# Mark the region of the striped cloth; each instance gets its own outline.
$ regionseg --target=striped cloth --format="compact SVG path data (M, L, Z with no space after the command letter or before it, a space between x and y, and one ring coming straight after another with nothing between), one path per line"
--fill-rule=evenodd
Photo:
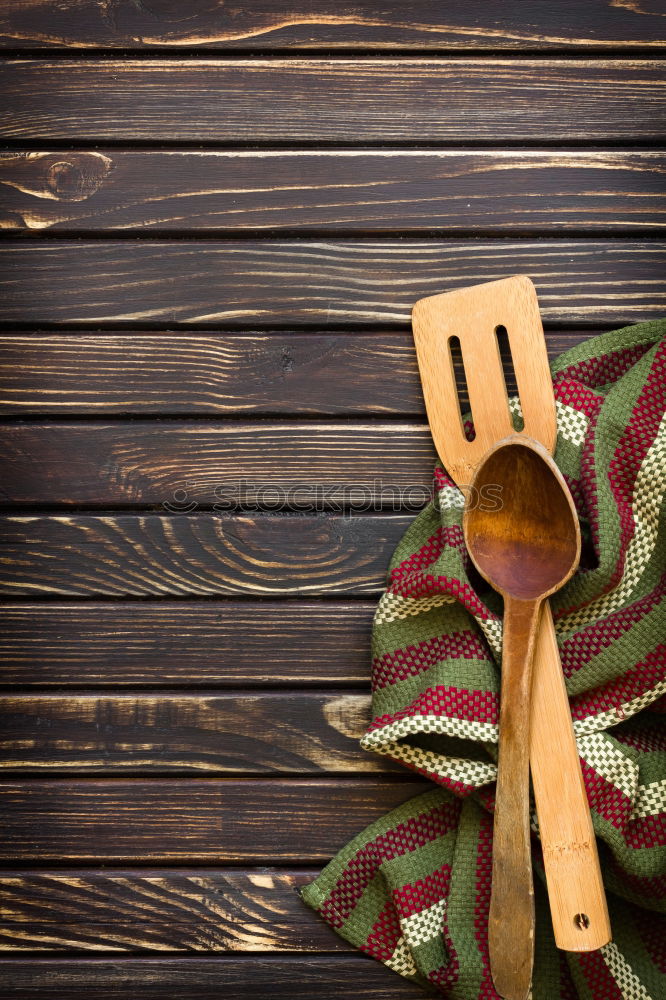
M666 320L645 323L593 338L560 357L552 368L558 421L556 460L571 490L581 521L583 552L579 571L552 601L562 662L609 902L614 941L598 951L585 954L563 953L555 947L545 892L538 837L533 835L537 928L533 999L664 1000L666 993L666 827L666 653L663 602L666 505L662 504L666 463ZM348 942L435 994L466 1000L497 997L489 972L487 932L492 846L492 813L498 730L499 663L502 637L501 601L471 568L461 532L462 494L439 466L435 471L435 498L408 529L391 560L388 584L377 608L373 630L372 721L360 743L432 779L436 786L371 825L338 854L316 880L302 891L303 898Z

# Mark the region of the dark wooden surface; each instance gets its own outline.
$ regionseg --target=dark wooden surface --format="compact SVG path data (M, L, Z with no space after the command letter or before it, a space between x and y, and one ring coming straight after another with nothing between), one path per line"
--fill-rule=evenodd
M0 137L6 140L87 142L132 141L207 143L262 143L286 146L458 143L500 145L540 141L550 144L658 142L664 126L660 64L656 60L404 58L189 60L82 60L67 64L49 58L8 61L0 72L4 104L0 114Z
M146 323L158 328L170 325L246 327L352 325L357 329L373 325L408 327L413 302L443 287L454 288L489 281L503 274L523 272L533 275L545 321L560 324L622 324L662 315L666 308L663 276L666 270L666 242L658 239L554 239L490 240L471 237L465 240L391 239L176 241L117 240L113 241L7 240L0 249L0 323L109 325Z
M172 866L167 869L119 868L107 871L94 869L21 871L5 870L0 875L4 911L0 931L0 941L20 951L67 951L73 949L188 952L231 951L320 952L350 952L354 949L331 931L323 921L303 921L302 905L296 891L312 879L312 867L247 869L216 867L178 869Z
M589 151L585 155L569 150L417 151L235 152L141 152L110 148L92 151L75 150L53 153L23 150L1 158L0 167L5 187L0 225L8 230L69 232L210 231L240 235L250 232L320 231L332 235L345 232L420 233L424 228L449 232L530 233L536 230L557 234L576 232L581 235L630 232L659 233L664 225L663 193L666 156L655 151Z
M372 504L394 503L413 486L423 499L431 483L435 455L427 424L354 423L326 424L318 421L303 425L266 421L258 425L242 421L223 425L197 421L151 421L78 424L40 423L0 426L0 448L5 456L7 474L2 500L6 503L22 503L120 506L131 505L154 506L170 503L177 510L191 501L202 507L261 503L281 506L285 501L300 509L311 508L318 485L322 487L321 505L324 509L352 503L354 498Z
M290 512L278 517L270 513L220 514L212 511L193 514L149 513L101 515L88 514L18 514L5 517L0 545L0 595L24 597L32 595L95 596L225 595L266 596L365 596L381 592L390 554L413 518L407 514L297 514ZM302 622L307 637L307 622Z
M401 774L392 779L378 777L268 780L204 778L107 780L5 781L0 788L4 827L0 861L126 862L205 862L262 864L268 857L275 862L323 864L333 852L373 820L428 788L426 780L408 780Z
M575 0L532 0L527 16L523 5L502 0L469 0L464 4L443 4L438 0L414 0L407 9L397 0L376 4L369 0L353 3L328 0L266 0L229 9L224 0L209 0L184 12L180 3L134 3L129 0L109 0L103 6L92 0L76 0L68 4L53 5L46 0L4 0L0 22L0 38L4 47L29 49L67 46L152 49L170 46L188 46L276 51L293 48L360 48L380 51L385 48L448 50L510 49L527 50L603 50L608 47L664 49L662 11L660 0L589 0L584 5Z
M139 996L148 1000L156 1000L176 996L181 1000L217 1000L221 996L241 1000L249 995L284 1000L319 1000L323 996L344 1000L358 1000L360 987L365 1000L416 1000L425 993L368 957L358 955L330 956L324 953L315 962L309 954L291 957L246 955L245 961L233 955L204 958L196 956L187 959L159 958L76 959L72 960L31 958L23 961L9 959L3 962L3 979L7 996L32 1000L36 997L52 1000L105 1000Z
M522 271L536 279L551 358L597 331L664 314L664 16L658 0L417 2L203 4L7 0L0 12L2 102L0 128L0 440L3 458L0 524L0 812L0 996L31 998L350 998L398 1000L423 994L345 944L301 903L297 892L333 853L374 818L426 787L407 772L357 747L369 714L369 645L372 617L392 549L428 495L433 460L408 324L417 297Z
M299 692L289 693L194 694L179 693L96 695L20 694L0 697L0 720L3 733L3 755L0 767L29 772L139 773L169 773L259 775L377 772L389 770L386 759L372 754L359 755L357 743L370 721L370 696L362 693Z
M203 601L192 599L131 602L26 601L20 599L0 606L2 633L0 640L0 684L24 687L97 688L153 688L174 686L301 689L306 686L368 687L371 625L375 607L375 599L265 601L228 599ZM308 622L308 642L303 642L303 623Z

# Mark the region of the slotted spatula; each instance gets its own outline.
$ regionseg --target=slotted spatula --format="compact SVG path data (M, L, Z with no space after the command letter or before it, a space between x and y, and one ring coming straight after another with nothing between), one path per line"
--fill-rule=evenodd
M518 276L429 297L416 302L413 312L413 333L429 423L436 450L445 468L460 488L470 484L475 469L487 451L501 439L516 433L510 410L496 330L501 326L506 328L523 416L523 433L553 452L557 435L555 405L545 343L535 288L528 276ZM530 762L556 946L569 951L592 951L609 942L611 933L596 845L574 734L549 604L545 602L536 642L530 720ZM459 339L475 435L469 442L463 426L451 350L451 338ZM504 920L488 931L499 936L492 951L498 956L522 945L512 937L510 903Z

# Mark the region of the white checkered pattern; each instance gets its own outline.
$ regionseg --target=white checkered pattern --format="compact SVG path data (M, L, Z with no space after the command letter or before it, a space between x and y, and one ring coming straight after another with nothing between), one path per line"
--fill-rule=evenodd
M378 604L374 619L375 625L385 625L397 620L403 620L426 612L435 607L453 603L457 600L453 595L445 593L438 594L425 598L412 598L386 592L382 596Z
M422 733L438 733L475 741L494 743L498 742L498 728L496 724L441 715L419 715L397 720L365 735L362 740L365 749L374 749L377 743L399 740L407 736Z
M659 815L666 811L666 779L645 785L640 785L631 818L635 819Z
M604 961L620 990L623 1000L654 1000L648 992L635 974L627 961L615 944L611 942L601 949Z
M445 486L438 491L439 505L441 510L463 510L465 503L465 496L459 488L450 486Z
M600 775L615 786L633 802L637 799L639 783L639 769L637 763L627 755L605 733L595 733L578 738L577 743L581 757Z
M405 940L410 947L416 947L437 937L443 933L444 917L446 906L446 899L442 899L429 907L400 921Z
M501 656L503 637L503 623L501 619L485 619L475 616L475 620L481 629L492 652L498 662L501 660Z
M404 744L390 742L370 748L364 744L365 736L361 746L402 761L409 766L421 769L469 787L479 788L494 781L497 774L496 765L491 762L484 762L444 756Z
M416 975L418 971L404 936L399 938L393 953L390 958L383 963L388 967L397 973L407 977Z
M508 401L509 410L512 416L516 416L522 419L523 415L522 407L518 396L511 396Z
M636 714L666 693L666 680L657 684L653 688L632 700L617 707L580 720L576 720L573 725L577 737L590 733L601 731L617 724L620 719L625 720Z
M584 442L588 427L588 419L583 413L568 405L556 400L556 411L558 435L568 441L576 447L580 447Z

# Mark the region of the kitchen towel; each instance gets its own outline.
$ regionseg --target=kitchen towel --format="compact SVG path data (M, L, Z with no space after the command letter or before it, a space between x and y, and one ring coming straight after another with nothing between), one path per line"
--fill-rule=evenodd
M647 322L592 338L559 357L552 367L558 426L556 460L573 494L582 527L583 553L577 574L552 600L562 663L609 902L614 941L595 953L575 954L556 950L546 900L536 823L533 839L537 928L532 1000L617 1000L658 1000L666 996L666 748L666 629L663 603L666 507L663 503L666 462L666 322ZM501 600L470 566L461 529L463 494L438 465L433 502L414 520L391 558L387 586L377 608L373 625L372 721L360 743L365 749L383 754L434 781L434 787L371 825L346 846L301 895L349 943L435 994L466 1000L497 997L490 974L487 947L502 629Z

